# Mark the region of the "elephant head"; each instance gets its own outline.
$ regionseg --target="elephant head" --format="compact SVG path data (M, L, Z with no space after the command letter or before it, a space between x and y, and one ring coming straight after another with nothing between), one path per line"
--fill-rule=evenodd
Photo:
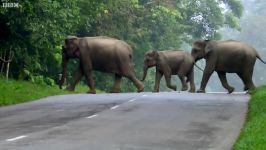
M80 57L80 53L79 48L78 38L74 36L68 36L66 40L65 38L65 44L66 45L62 46L62 65L63 71L62 69L62 74L59 84L59 88L61 89L66 77L67 69L67 64L69 59L72 58L78 58Z
M68 36L66 40L65 38L65 48L63 52L67 58L79 58L80 56L79 42L79 38L75 36Z
M211 52L211 48L209 44L208 44L210 40L201 40L194 42L193 47L191 53L192 57L193 56L195 60L195 62L201 59L206 57L209 52Z
M158 51L153 51L155 50L151 51L150 51L146 53L144 57L143 72L143 76L142 81L144 81L146 77L148 68L155 66L157 64L158 56L159 56Z

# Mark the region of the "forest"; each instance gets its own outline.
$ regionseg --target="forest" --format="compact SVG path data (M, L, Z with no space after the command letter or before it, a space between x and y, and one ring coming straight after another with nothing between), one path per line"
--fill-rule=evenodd
M143 57L146 52L150 50L158 50L181 49L190 52L193 41L200 39L237 39L248 43L255 47L264 59L266 58L266 43L262 40L266 38L266 33L261 32L264 28L266 11L265 10L266 2L262 0L182 0L84 0L13 0L20 6L12 8L0 7L0 54L1 58L8 57L13 51L14 55L10 65L9 74L9 78L23 80L27 80L31 82L53 86L58 84L59 76L61 72L61 50L64 40L68 35L72 35L80 37L93 36L107 36L119 39L127 42L134 50L134 63L137 77L141 79L142 71ZM99 72L94 72L96 88L108 92L113 83L113 76ZM144 83L147 91L152 91L154 83L154 70L151 70L148 75ZM255 83L265 83L266 79L263 78L263 72L257 70L263 70L263 66L257 65L255 73ZM79 61L72 61L68 71L67 81L71 80L72 76L78 65ZM122 88L124 92L134 91L135 89L131 82L124 78ZM210 81L212 84L208 87L211 89L222 89L221 84ZM202 73L197 69L195 76L197 85L199 84ZM5 65L0 74L5 75L4 71L6 67ZM203 61L198 64L203 67L205 66ZM165 85L161 84L161 89L165 89ZM236 86L240 81L235 81ZM1 1L3 7L3 3L8 1ZM177 79L173 79L176 84ZM215 80L214 76L211 80Z

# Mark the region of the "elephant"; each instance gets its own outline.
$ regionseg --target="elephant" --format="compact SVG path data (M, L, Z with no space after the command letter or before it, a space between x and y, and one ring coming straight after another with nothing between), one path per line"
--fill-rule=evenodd
M220 41L216 40L198 40L193 43L193 47L191 53L195 60L195 62L203 58L206 60L206 64L201 82L200 88L197 92L205 93L205 89L209 79L213 72L216 71L218 75L223 87L228 90L229 94L233 92L234 88L228 84L226 77L226 73L236 73L240 77L244 84L244 91L249 91L254 90L255 86L252 80L252 77L255 63L257 58L265 64L265 61L263 61L255 49L249 45L245 43L239 41L231 40Z
M126 77L133 82L139 92L142 92L144 90L144 86L141 81L136 78L134 69L133 60L133 51L131 47L124 41L109 37L102 36L88 37L84 37L68 36L65 40L65 44L62 48L62 67L63 69L61 78L59 82L59 88L61 89L66 77L67 68L67 64L70 59L78 59L80 64L75 74L72 82L67 88L67 90L74 91L76 85L81 79L84 74L87 84L90 89L88 93L96 94L95 87L93 77L93 70L108 73L114 74L115 78L111 93L119 93L121 89L121 81L122 77Z
M156 66L156 69L155 84L153 93L154 92L159 92L159 89L160 81L163 75L165 76L166 83L168 88L169 88L176 91L176 86L172 85L171 84L171 75L178 75L179 79L181 80L182 86L182 91L186 91L188 89L187 82L190 82L190 88L189 92L195 92L194 73L193 66L194 68L194 59L191 55L190 53L184 51L176 50L167 50L163 51L149 51L145 54L144 58L143 73L143 77L141 81L144 81L146 77L148 68ZM187 79L184 78L186 77Z

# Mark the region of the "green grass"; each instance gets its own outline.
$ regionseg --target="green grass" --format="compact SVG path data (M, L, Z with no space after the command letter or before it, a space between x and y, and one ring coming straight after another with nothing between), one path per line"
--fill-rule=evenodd
M235 150L266 150L266 86L257 89L253 92L252 93L252 97L249 103L248 113L247 115L246 122L243 129L242 128L241 133L233 148Z
M81 93L85 93L89 90L87 86L79 85L76 88L75 92L71 92L59 89L58 86L51 86L35 84L30 82L24 81L10 80L6 81L5 79L0 79L0 106L2 106L16 104L30 101L49 96L66 94ZM101 91L97 91L97 93L101 93Z

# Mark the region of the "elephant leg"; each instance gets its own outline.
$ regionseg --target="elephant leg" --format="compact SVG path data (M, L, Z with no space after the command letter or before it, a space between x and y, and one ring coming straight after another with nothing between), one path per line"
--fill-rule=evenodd
M90 89L87 93L96 94L96 92L93 79L92 66L90 62L85 62L82 64L86 64L87 65L83 65L83 69L85 76L85 77L87 81L87 85L88 85Z
M212 73L208 72L204 72L203 77L202 79L200 89L196 92L201 93L205 93L205 89L210 77Z
M121 84L122 76L118 74L115 74L115 79L114 84L112 88L111 93L120 93L121 88Z
M226 74L225 72L217 72L220 80L222 84L222 86L226 89L227 89L229 94L233 92L234 90L234 88L229 85L227 81Z
M75 87L77 84L81 79L83 75L83 73L80 68L76 71L76 73L75 74L72 82L66 89L70 91L74 91L75 89Z
M185 80L185 77L182 75L178 75L179 78L182 84L182 89L180 90L185 91L189 88L188 87L187 84Z
M208 82L210 78L210 77L214 71L214 63L211 62L211 63L206 62L206 64L207 64L205 69L203 75L200 88L197 92L200 93L205 93L205 89Z
M164 74L165 76L166 83L168 88L172 89L172 90L176 91L176 86L172 85L171 84L171 74Z
M144 90L144 86L141 81L138 80L134 74L135 73L129 73L131 74L125 75L128 79L132 81L135 86L137 87L138 91L136 92L143 92Z
M252 79L253 73L253 68L248 71L246 70L245 74L244 72L244 79L245 77L247 81L247 85L246 88L247 86L246 90L250 90L248 91L256 89L255 88L255 86Z
M244 91L251 90L255 89L255 86L252 80L252 73L248 73L247 71L242 73L237 73L238 75L242 80L244 84Z
M89 91L86 93L96 94L96 92L93 79L92 72L89 73L88 72L86 76L88 87L89 85L90 91Z
M196 88L195 86L194 77L194 70L192 69L193 70L189 73L188 78L188 79L190 83L190 88L189 92L194 93Z
M152 92L159 92L160 81L163 75L162 74L162 73L156 70L156 74L155 81L154 91Z

